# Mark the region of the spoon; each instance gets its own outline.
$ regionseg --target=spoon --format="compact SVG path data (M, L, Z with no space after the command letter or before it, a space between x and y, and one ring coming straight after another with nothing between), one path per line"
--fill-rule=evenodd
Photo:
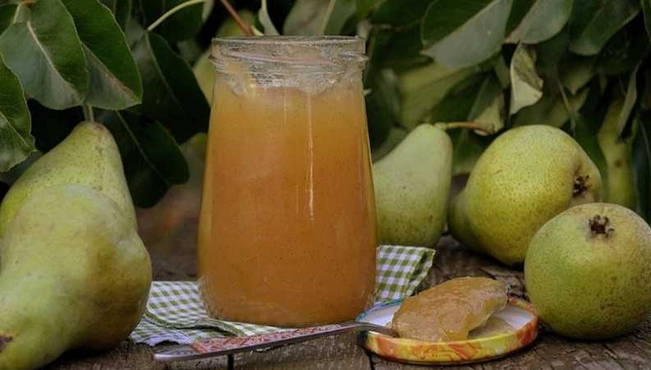
M296 329L244 337L217 337L204 340L185 345L179 345L154 354L154 360L166 362L188 360L213 357L289 344L296 343L347 332L371 331L391 336L398 336L395 331L385 326L356 321L349 321L344 323Z

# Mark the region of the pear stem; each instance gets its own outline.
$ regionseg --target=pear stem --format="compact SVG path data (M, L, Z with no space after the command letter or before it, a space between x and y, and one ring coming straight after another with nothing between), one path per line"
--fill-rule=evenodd
M439 122L434 124L436 126L445 130L453 129L458 128L467 128L475 130L480 131L488 135L493 134L487 130L480 124L476 122Z
M166 12L157 19L151 24L147 27L147 31L152 31L159 25L168 18L180 10L187 7L198 4L202 3L206 0L189 0L178 5L172 8Z
M82 108L84 117L86 121L94 122L94 113L91 105L83 105Z
M589 220L590 229L593 235L596 236L602 235L607 238L610 237L615 230L610 224L610 219L606 216L596 215Z

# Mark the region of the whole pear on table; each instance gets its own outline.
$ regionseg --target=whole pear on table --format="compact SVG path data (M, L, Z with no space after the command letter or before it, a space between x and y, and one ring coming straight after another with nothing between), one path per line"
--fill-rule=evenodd
M79 124L65 140L33 164L14 184L0 206L0 369L26 369L39 367L51 362L67 350L75 348L106 349L115 346L127 337L139 321L145 306L151 281L151 267L148 255L137 233L134 209L125 180L118 149L109 131L100 124L87 122Z
M491 255L506 264L512 265L523 262L530 241L537 230L548 220L572 206L600 200L601 177L596 166L575 140L561 130L550 126L532 125L511 129L500 136L486 149L477 162L464 189L452 202L449 220L450 229L455 238L475 249Z
M613 337L631 331L651 314L651 229L647 223L632 211L616 204L590 203L571 208L553 218L540 228L532 240L527 253L524 271L526 285L529 297L543 320L556 332L563 335L583 339L600 339Z
M378 232L381 244L424 246L434 246L439 239L445 224L447 203L450 187L452 163L452 143L446 133L441 129L428 124L424 124L417 127L411 132L389 153L373 164L373 175L378 221Z

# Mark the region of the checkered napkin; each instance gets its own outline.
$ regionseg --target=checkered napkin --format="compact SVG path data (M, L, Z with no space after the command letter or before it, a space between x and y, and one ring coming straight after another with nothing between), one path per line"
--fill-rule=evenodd
M162 342L171 342L185 344L212 337L230 335L247 336L285 330L280 328L214 319L207 313L200 296L196 282L186 281L155 281L152 285L144 316L138 326L131 334L131 339L137 343L145 343L152 346ZM433 262L435 251L427 248L396 246L380 246L377 251L377 282L376 301L380 302L410 296L426 276Z

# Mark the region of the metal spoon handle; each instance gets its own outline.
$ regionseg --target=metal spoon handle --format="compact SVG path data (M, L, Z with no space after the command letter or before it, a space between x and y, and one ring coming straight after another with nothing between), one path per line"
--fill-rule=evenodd
M174 361L194 359L212 357L259 349L281 345L301 342L321 337L352 331L370 330L389 335L396 335L392 329L382 326L361 322L352 321L344 323L297 329L244 337L218 337L196 342L190 345L183 345L155 354L154 359L160 361Z

